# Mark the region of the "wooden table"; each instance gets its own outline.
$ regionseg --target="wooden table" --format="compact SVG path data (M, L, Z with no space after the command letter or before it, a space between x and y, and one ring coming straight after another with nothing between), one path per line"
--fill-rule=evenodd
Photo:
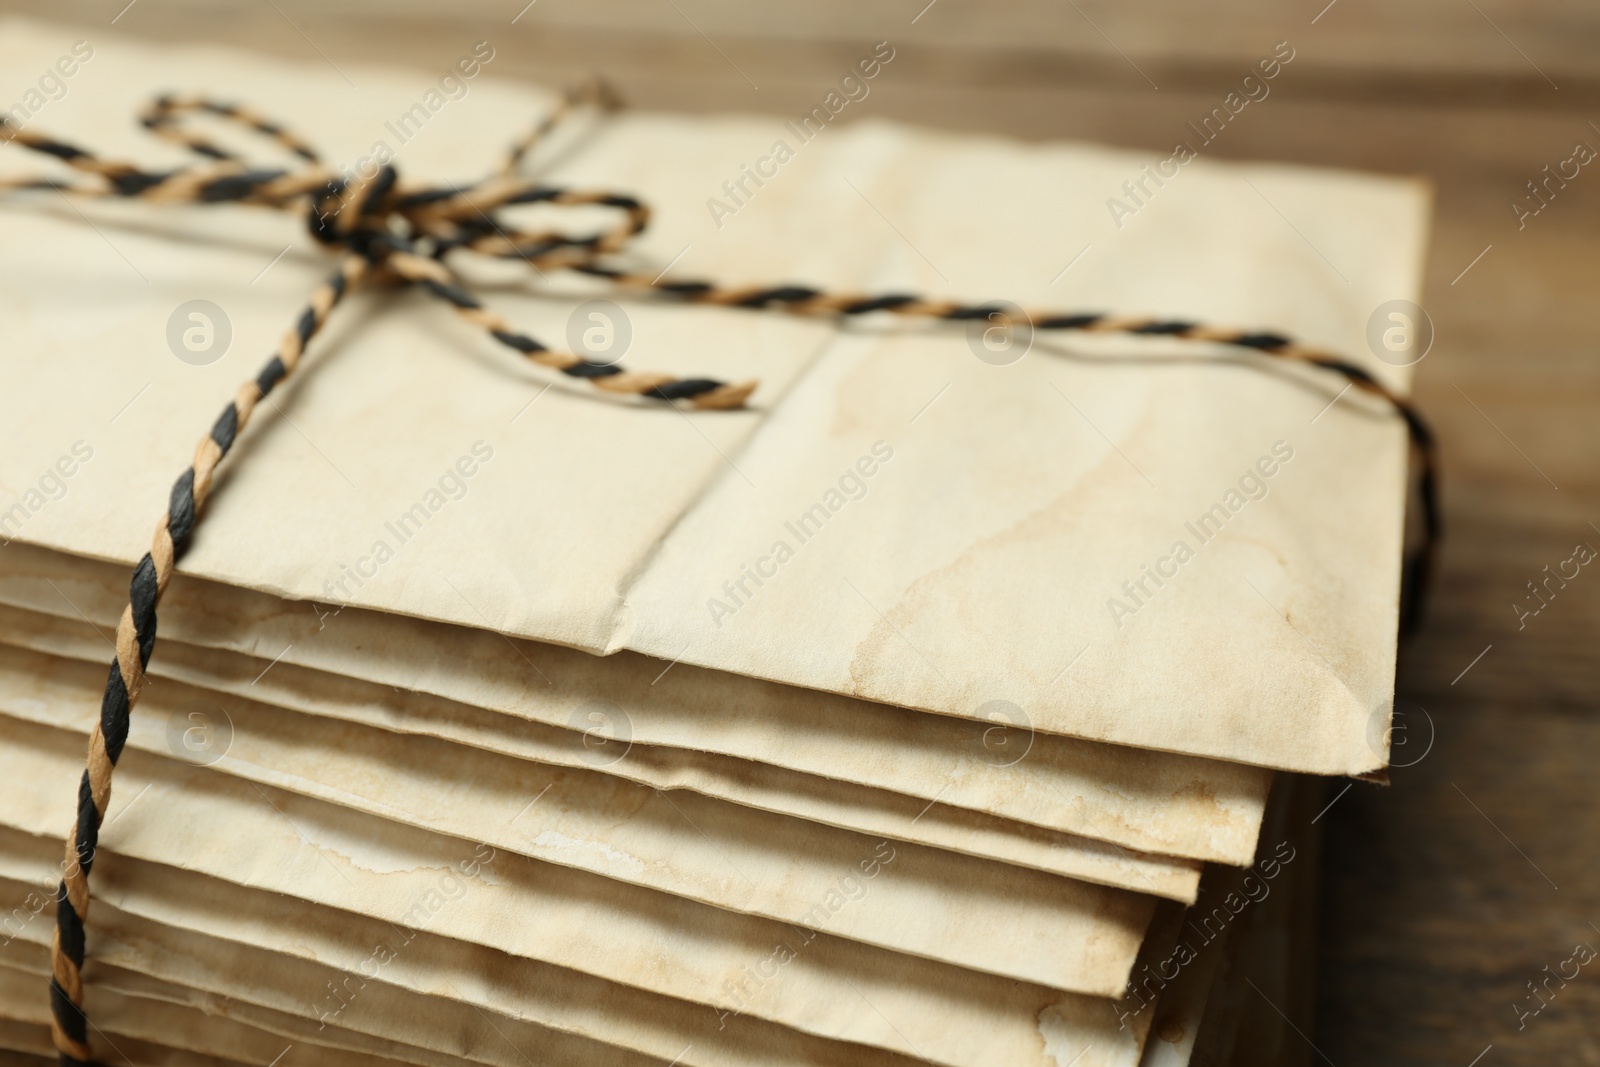
M230 3L28 1L3 8L81 23L90 41L117 16L116 30L166 40L230 43L331 65L381 61L443 69L472 40L494 41L497 73L558 83L597 69L651 108L800 114L876 41L890 39L898 53L891 75L879 79L861 112L935 125L1043 138L1087 139L1163 151L1282 39L1297 51L1293 67L1207 151L1221 158L1272 159L1430 176L1439 192L1425 298L1438 338L1420 371L1418 396L1442 438L1447 538L1427 629L1403 651L1400 686L1406 742L1390 788L1353 784L1328 810L1317 1024L1299 1062L1346 1065L1600 1064L1600 960L1588 965L1519 1030L1519 1013L1540 1006L1527 987L1563 965L1580 941L1600 950L1600 807L1595 784L1600 748L1600 566L1587 567L1521 628L1513 605L1582 541L1600 549L1600 361L1595 350L1600 299L1600 163L1586 167L1520 228L1511 202L1580 141L1600 149L1600 8L1573 3L1430 0L1381 7L1367 0L1286 4L1249 0L1213 4L938 0L888 4L739 5L730 0L504 0Z

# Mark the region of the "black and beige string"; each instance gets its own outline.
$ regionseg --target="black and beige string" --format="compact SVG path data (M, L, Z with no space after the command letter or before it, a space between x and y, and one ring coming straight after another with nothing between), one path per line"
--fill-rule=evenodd
M413 186L400 182L392 165L355 179L338 176L303 140L244 107L188 96L160 96L140 116L146 129L201 156L195 164L157 171L101 158L83 149L0 120L0 139L60 160L81 178L0 179L0 189L49 189L68 195L192 204L235 203L306 212L312 237L342 256L257 377L243 384L195 450L192 466L177 479L149 550L133 571L128 605L120 620L98 725L93 729L58 893L50 986L54 1040L63 1065L92 1064L82 977L90 899L89 882L114 775L156 638L156 608L189 542L218 468L261 400L295 369L332 311L356 285L379 278L417 285L500 342L537 364L617 396L710 409L740 408L757 385L626 369L555 349L522 332L466 291L443 260L457 250L525 261L539 270L568 270L607 280L620 289L647 291L681 302L825 317L883 313L953 321L994 320L1035 329L1175 337L1226 345L1335 372L1399 412L1421 457L1423 547L1410 562L1407 601L1415 617L1439 532L1433 438L1413 406L1357 364L1277 334L1215 328L1192 322L1100 314L1025 314L1023 322L1001 305L932 300L909 294L835 294L795 285L732 288L705 281L681 281L623 268L610 262L649 222L649 208L633 197L609 191L557 188L517 175L518 166L541 139L583 104L609 108L614 100L598 82L573 91L510 150L494 174L465 186ZM506 207L529 204L603 206L621 215L613 227L585 233L518 229L498 215ZM297 169L256 167L184 124L194 114L230 121L272 140L300 161Z

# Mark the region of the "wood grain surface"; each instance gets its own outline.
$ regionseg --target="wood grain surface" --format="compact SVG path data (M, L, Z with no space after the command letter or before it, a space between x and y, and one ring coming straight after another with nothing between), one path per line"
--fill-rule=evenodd
M1600 6L1586 2L1463 0L1180 3L1018 0L760 5L721 0L421 0L216 2L29 0L0 8L80 24L86 37L117 31L169 41L222 42L338 66L374 61L441 69L471 40L494 41L497 72L557 84L589 71L603 71L632 100L656 109L800 114L876 41L891 40L899 55L860 112L958 129L1105 142L1163 152L1282 39L1296 48L1295 65L1207 151L1220 158L1285 160L1429 176L1439 194L1425 299L1437 340L1419 370L1418 397L1442 437L1447 538L1427 628L1403 650L1400 689L1404 731L1391 787L1335 784L1327 813L1316 1025L1295 1060L1336 1065L1600 1064L1600 959L1537 999L1529 992L1585 943L1600 950L1600 816L1595 767L1600 755L1600 567L1586 567L1520 628L1515 605L1582 541L1600 549L1600 241L1600 165L1586 167L1520 228L1510 204L1580 141L1600 149Z

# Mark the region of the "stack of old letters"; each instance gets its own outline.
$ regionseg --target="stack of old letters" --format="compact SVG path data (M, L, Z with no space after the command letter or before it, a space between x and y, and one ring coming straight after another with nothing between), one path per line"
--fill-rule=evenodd
M623 336L628 366L761 383L748 410L720 412L616 401L523 363L419 293L375 289L351 297L228 456L171 588L93 867L84 998L94 1052L106 1063L771 1065L1166 1065L1263 1046L1300 995L1283 947L1302 926L1319 776L1380 774L1387 760L1407 468L1404 427L1332 376L1174 339L972 331L875 315L853 323L628 298L567 276L452 260L488 304L554 346ZM783 132L778 120L621 113L529 162L551 183L636 193L657 212L634 258L677 275L1160 315L1287 332L1334 348L1401 390L1407 372L1371 357L1363 337L1373 308L1417 295L1427 201L1413 183L1284 167L1192 163L1119 230L1104 203L1146 160L1136 152L953 136L862 120L808 142L729 219L704 203ZM37 191L6 194L0 241L7 441L0 451L0 1046L46 1055L55 885L129 577L197 440L330 266L296 219L248 207L78 203ZM285 65L210 51L153 48L107 36L31 123L116 158L182 159L141 134L124 110L176 81L271 111L334 159L360 158L436 77ZM484 75L394 156L403 178L472 181L552 97ZM6 69L45 69L75 43L69 30L13 22L0 39ZM12 150L6 174L36 165Z

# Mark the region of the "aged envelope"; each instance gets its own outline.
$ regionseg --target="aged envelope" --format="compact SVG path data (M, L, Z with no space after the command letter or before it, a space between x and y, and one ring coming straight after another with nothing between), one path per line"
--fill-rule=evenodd
M115 1062L123 1056L122 1041L127 1038L185 1052L217 1062L259 1065L332 1063L352 1067L390 1067L398 1061L426 1067L464 1067L468 1060L417 1052L396 1042L327 1030L317 1032L315 1025L301 1020L275 1018L245 1009L255 1026L230 1012L223 1016L203 1010L203 1006L217 1007L216 997L106 967L96 988L96 1021L91 1033L91 1045L103 1061ZM0 960L0 1013L16 1010L30 1018L48 1017L49 956L45 945L13 945ZM641 1057L617 1058L622 1062L648 1067L653 1063Z
M538 1049L547 1060L564 1063L666 1064L665 1060L506 1017L492 1019L445 997L428 997L399 990L376 976L388 977L388 964L348 971L144 921L99 902L97 908L92 987L137 995L160 987L165 998L199 1006L213 1005L236 1020L311 1044L373 1051L373 1037L397 1050L399 1058L413 1063L481 1063L497 1067L525 1067L524 1049ZM790 1052L781 1060L756 1050L746 1058L729 1058L727 1052L684 1056L682 1063L756 1064L809 1063L807 1042L790 1032ZM7 910L30 909L39 888L0 880ZM47 914L15 935L17 941L47 947L51 930ZM855 1045L853 1054L884 1065L912 1062L884 1052L879 1060ZM846 1048L834 1042L827 1063L846 1064Z
M672 667L626 653L605 659L525 642L514 656L501 635L347 609L330 619L309 606L179 577L168 590L161 618L162 654L150 667L158 675L180 663L207 673L180 675L211 687L321 714L370 717L376 705L434 723L441 732L477 705L563 729L590 729L592 714L609 723L606 736L623 736L635 743L709 752L873 787L949 808L963 808L1139 850L1240 864L1251 861L1271 775L1259 768L1015 730L1005 716L981 725L684 666ZM0 601L111 628L124 608L126 577L121 568L13 544L0 554ZM173 640L256 654L247 664L231 663L232 682L222 681L224 657L195 655ZM675 764L675 781L714 793L714 783ZM500 730L489 746L518 752L525 742ZM638 772L632 753L606 769L625 776ZM379 683L353 686L333 673Z
M291 1042L270 1040L274 1036L328 1052L334 1062L366 1064L404 1062L426 1067L460 1067L473 1063L509 1064L521 1053L502 1036L497 1055L485 1058L479 1049L491 1043L483 1040L466 1055L455 1055L397 1040L386 1034L363 1033L307 1015L275 1010L239 999L221 987L151 975L146 962L149 942L133 947L98 929L93 981L96 999L109 992L107 1011L97 1014L97 1028L132 1035L206 1055L230 1056L242 1062L266 1065L287 1054ZM48 921L28 926L7 943L0 966L36 977L35 990L17 989L19 1002L38 1001L45 996L50 932ZM558 1062L604 1063L630 1067L659 1067L663 1061L611 1046L561 1040L563 1036L544 1031L538 1048L546 1058L563 1053L583 1058ZM28 907L32 888L0 881L0 901L8 910ZM205 972L198 958L189 958L179 968L192 974ZM233 960L240 969L259 967L264 960ZM216 942L197 947L201 953L216 953Z
M1163 341L1039 337L1017 362L987 363L958 328L862 323L849 330L767 314L627 302L634 366L764 381L747 413L649 411L547 381L417 294L357 296L231 459L184 566L191 573L296 599L331 599L607 653L629 648L669 660L968 718L1004 700L1037 730L1327 774L1382 768L1392 683L1406 457L1395 418L1350 398L1321 413L1343 383ZM802 145L792 162L730 221L708 214L705 201L785 129L779 121L632 114L613 119L549 168L550 180L636 191L659 208L638 254L677 273L1166 315L1283 331L1335 348L1399 388L1408 374L1371 356L1363 333L1378 306L1417 295L1427 205L1420 183L1286 167L1190 163L1117 229L1104 206L1150 159L1140 153L938 134L864 121ZM61 498L19 517L13 538L123 563L141 554L170 483L236 383L254 371L327 265L289 220L239 208L170 208L7 196L0 269L31 280L0 295L12 332L0 363L13 394L26 397L0 461L9 509L79 445L93 451ZM173 78L274 108L340 161L358 157L426 84L420 77L364 71L356 89L323 70L216 52L153 48L108 37L39 124L112 153L148 152L118 108ZM397 159L408 178L469 178L547 97L486 77ZM467 267L517 323L557 343L589 288ZM174 357L164 337L169 314L195 297L224 306L236 341L222 360L199 369ZM0 46L7 64L49 61L71 41L61 30L16 24ZM441 477L455 496L402 542L386 525L439 493ZM449 475L461 457L488 452L471 483Z
M1133 852L1109 842L1048 831L960 809L731 760L675 750L585 742L582 735L479 712L467 722L441 717L407 717L402 707L386 715L377 710L382 695L373 694L372 703L348 702L336 718L405 736L438 739L553 766L612 772L622 764L625 780L658 789L683 788L750 807L864 833L1185 901L1192 901L1202 867L1198 861ZM0 637L7 645L102 665L107 652L103 635L86 625L0 606ZM182 670L184 653L206 658L219 655L168 641L160 675L180 683L173 691L213 705L209 716L232 731L231 708L238 697L246 697L249 706L271 707L261 686L251 686L264 665L248 663L228 692L206 687L213 678ZM490 722L487 729L472 730L472 720ZM51 710L51 721L62 720L60 707ZM17 705L12 714L32 717Z
M832 936L716 909L440 835L428 834L305 798L129 750L119 763L119 779L132 802L110 818L101 852L147 859L397 922L421 911L439 933L667 994L711 1012L745 1012L823 1037L859 1042L957 1067L994 1063L1053 1064L1087 1050L1081 1063L1136 1060L1145 1027L1118 1029L1109 997L1119 994L1131 967L1123 945L1139 943L1138 931L1120 931L1112 918L1075 953L1080 993L1066 993L888 952ZM71 816L47 784L66 780L81 744L75 735L0 717L0 822L32 834L64 833ZM442 888L465 880L471 883L452 908Z
M721 907L818 930L896 951L1063 989L1081 973L1066 961L1091 940L1133 930L1126 949L1131 962L1154 905L1154 898L987 860L871 837L690 794L674 796L584 768L539 767L452 743L402 736L235 700L225 712L200 692L174 683L150 687L128 745L159 756L186 755L222 771L415 827ZM93 697L104 687L104 668L0 647L0 713L87 735L98 719ZM217 745L185 746L191 730Z
M1193 1056L1201 1026L1214 997L1220 994L1219 976L1230 945L1239 932L1231 926L1215 941L1201 948L1197 957L1189 961L1159 993L1158 1001L1151 1007L1152 1023L1140 1067L1187 1067ZM1233 875L1214 867L1208 876L1208 893L1222 884L1224 893Z
M443 1051L494 1052L497 1042L474 1042L468 1035L458 1047L449 1039L493 1029L518 1046L571 1054L574 1062L587 1062L598 1031L617 1045L667 1061L674 1056L689 1067L773 1067L793 1063L830 1067L901 1067L914 1061L883 1050L820 1039L746 1015L720 1015L646 991L603 981L413 927L398 929L389 923L118 856L108 856L108 884L95 912L95 928L114 940L103 944L107 959L173 981L226 992L237 999L373 1034L400 1038ZM28 906L44 912L53 885L55 842L0 828L0 873L13 881L43 888Z
M124 1050L126 1039L192 1054L191 1063L234 1063L266 1066L273 1063L298 1067L327 1063L350 1067L393 1067L395 1051L403 1051L396 1043L367 1038L311 1045L286 1041L284 1035L206 1013L194 1007L172 1002L183 994L164 985L136 980L116 986L97 986L95 996L96 1022L90 1032L91 1046L100 1060L114 1062L142 1051L135 1044ZM47 980L50 974L48 952L41 946L14 945L0 960L0 1012L30 1021L50 1019ZM400 1059L430 1067L453 1067L461 1062L438 1057L422 1059L404 1056ZM141 1058L134 1063L165 1062L169 1057ZM649 1062L636 1057L632 1062L643 1067ZM127 984L139 988L137 994L126 991Z

